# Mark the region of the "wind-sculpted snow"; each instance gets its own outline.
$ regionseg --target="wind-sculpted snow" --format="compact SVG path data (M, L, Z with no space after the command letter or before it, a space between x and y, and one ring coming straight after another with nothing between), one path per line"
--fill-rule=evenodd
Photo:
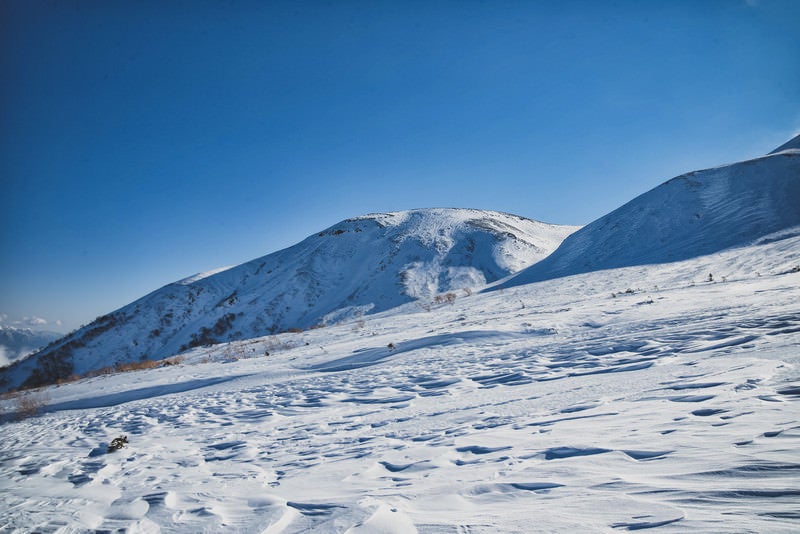
M800 235L685 261L588 273L485 294L474 294L424 309L411 304L337 326L192 349L183 364L155 370L96 377L38 392L44 414L0 426L0 531L59 532L80 531L330 533L424 532L611 532L655 529L659 532L798 532L800 489L800 312ZM108 453L109 442L125 434L127 447ZM14 413L15 399L5 399L0 406Z
M450 298L478 289L546 257L575 227L550 225L511 215L487 211L459 209L434 209L370 215L344 221L294 246L238 266L197 275L166 286L121 309L104 316L5 373L10 387L47 383L119 363L161 359L195 347L350 320L416 300L426 304L442 294Z
M524 270L502 286L509 287L557 277L605 269L682 260L752 243L770 234L783 231L800 232L800 153L796 138L783 146L785 150L756 159L679 176L640 196L568 237L556 251L544 260Z

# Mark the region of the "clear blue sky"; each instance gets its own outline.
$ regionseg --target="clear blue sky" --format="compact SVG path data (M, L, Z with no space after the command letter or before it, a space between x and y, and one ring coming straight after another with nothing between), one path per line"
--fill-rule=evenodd
M248 2L242 1L70 1L0 0L0 241L0 318L5 324L37 322L43 327L70 330L170 282L201 271L242 262L284 248L344 218L372 212L428 207L472 207L505 211L553 223L585 224L677 174L765 153L800 131L800 1L786 0L517 2L437 1Z

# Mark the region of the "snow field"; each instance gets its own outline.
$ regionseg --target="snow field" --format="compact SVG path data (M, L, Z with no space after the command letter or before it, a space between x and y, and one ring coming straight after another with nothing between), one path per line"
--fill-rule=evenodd
M45 390L48 411L41 416L0 425L0 531L259 532L612 532L657 528L659 532L796 532L800 526L799 489L800 404L800 313L799 237L790 238L677 263L602 271L456 299L427 310L412 303L354 323L191 350L181 366L95 378ZM114 454L105 453L109 441L126 433L130 445Z

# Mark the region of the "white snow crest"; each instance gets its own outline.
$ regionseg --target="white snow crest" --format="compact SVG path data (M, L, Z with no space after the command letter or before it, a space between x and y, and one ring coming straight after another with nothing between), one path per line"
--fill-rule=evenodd
M232 268L234 266L227 266L196 274L178 281L174 284L185 285L191 285L191 284L207 278L214 275L224 272Z

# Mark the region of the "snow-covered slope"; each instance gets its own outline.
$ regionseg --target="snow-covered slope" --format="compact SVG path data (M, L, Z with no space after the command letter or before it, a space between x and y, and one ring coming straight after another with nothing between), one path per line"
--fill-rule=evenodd
M798 135L793 138L773 151L769 153L772 154L789 150L800 150L800 135Z
M798 532L800 417L800 231L796 231L797 172L791 147L772 156L675 179L595 223L592 232L632 266L607 269L614 259L589 243L582 250L599 263L586 272L484 293L460 294L452 303L406 304L363 316L363 321L192 348L182 364L140 372L104 375L0 399L3 420L0 453L0 532L152 532L375 533L616 532L656 529L660 532ZM444 224L430 212L378 215L344 222L292 248L236 268L175 283L120 311L142 317L152 306L157 318L186 311L185 327L205 324L191 318L194 307L222 315L258 297L256 281L265 274L296 273L298 290L287 302L303 302L309 292L330 303L352 291L343 273L372 282L357 295L386 295L382 272L394 272L393 287L404 299L450 289L475 278L476 258L494 258L483 267L487 282L514 240L500 238L514 219L474 218L459 210ZM124 315L98 321L81 339L95 351L108 331L129 341L137 324ZM341 249L330 243L350 243L351 261L337 251L327 268L312 259ZM316 294L308 281L318 278L342 291ZM391 245L369 255L370 233ZM129 446L109 453L109 442L126 434ZM357 270L369 258L387 268ZM489 226L495 241L476 230ZM43 414L14 422L39 408ZM662 249L671 253L657 264ZM453 259L471 257L472 265Z
M767 156L679 176L636 198L571 235L551 256L519 273L501 287L511 287L552 278L605 269L677 261L716 252L727 248L751 244L774 233L799 231L793 227L800 225L800 152L797 148L800 138L795 138Z
M56 332L44 331L27 328L21 328L5 325L0 325L0 366L4 366L14 362L45 346L63 335Z
M509 214L467 209L430 209L362 216L344 221L289 248L229 269L199 275L170 284L115 312L102 317L6 372L9 386L17 386L27 380L30 385L123 362L162 358L199 346L356 319L366 314L378 312L418 299L428 302L438 294L455 291L461 294L518 271L547 256L575 227L549 225Z
M0 532L122 532L315 534L566 533L679 532L796 534L799 530L800 468L800 236L679 262L594 272L490 293L478 293L426 310L412 304L365 317L364 326L344 325L194 349L180 366L97 377L21 396L44 407L44 415L0 425ZM110 441L127 434L128 447L107 454ZM23 402L0 398L0 410L17 411Z

